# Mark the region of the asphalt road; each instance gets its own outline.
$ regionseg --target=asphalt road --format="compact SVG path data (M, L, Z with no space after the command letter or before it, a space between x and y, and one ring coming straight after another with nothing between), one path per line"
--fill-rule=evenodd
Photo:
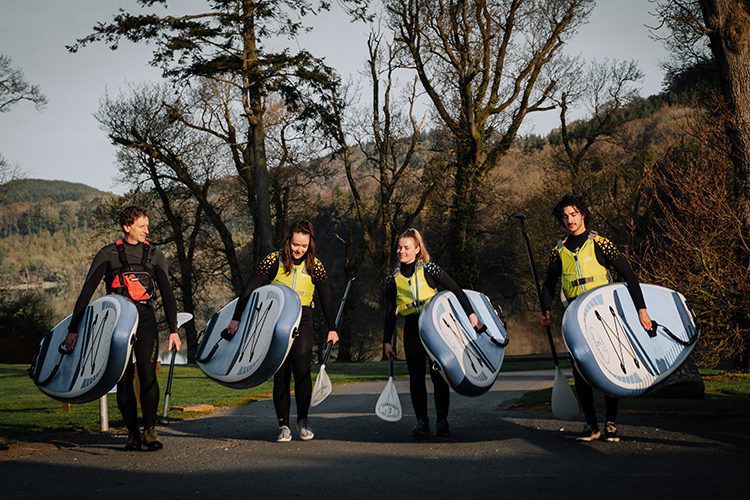
M98 435L96 442L61 447L20 458L0 458L0 475L3 479L2 498L126 498L140 500L155 498L323 498L340 499L389 498L513 498L638 499L664 497L701 498L750 498L750 419L666 418L624 415L620 420L621 443L577 443L573 438L582 428L582 421L558 421L547 413L526 413L503 409L503 403L528 391L552 385L553 371L502 373L492 391L476 399L452 395L450 419L452 436L419 441L410 438L414 420L406 381L396 383L406 416L398 423L382 422L372 412L384 382L335 386L333 394L310 414L316 439L305 443L295 438L291 443L275 443L276 424L271 400L160 428L165 447L161 452L120 452L125 436L123 431Z

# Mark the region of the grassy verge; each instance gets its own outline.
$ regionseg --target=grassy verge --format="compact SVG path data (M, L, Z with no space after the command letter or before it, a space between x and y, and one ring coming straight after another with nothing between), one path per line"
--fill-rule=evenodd
M712 416L741 416L750 415L750 375L716 370L700 370L705 386L705 399L672 399L643 397L623 398L619 413L659 415ZM503 409L534 411L548 411L551 398L551 389L530 392L506 406ZM604 402L601 393L595 392L595 405L599 408L603 408Z

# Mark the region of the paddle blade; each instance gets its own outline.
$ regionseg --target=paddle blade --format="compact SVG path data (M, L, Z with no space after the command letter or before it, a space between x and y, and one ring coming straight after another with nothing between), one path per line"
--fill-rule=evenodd
M400 400L392 377L389 377L388 381L375 406L375 412L377 416L383 420L390 422L398 422L402 417L402 410Z
M577 400L564 375L558 366L556 367L551 402L553 415L558 418L564 420L568 420L574 418L579 412L579 408Z
M320 371L317 377L311 399L311 406L315 407L316 406L323 402L332 391L332 385L329 377L325 369L325 364L320 366Z

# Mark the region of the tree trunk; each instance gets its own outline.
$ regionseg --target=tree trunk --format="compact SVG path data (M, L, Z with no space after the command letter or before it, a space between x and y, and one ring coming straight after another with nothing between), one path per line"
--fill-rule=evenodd
M750 240L750 8L747 1L733 0L699 0L708 34L709 44L720 71L721 90L730 116L725 126L731 146L730 157L734 167L734 188L735 204L744 227L742 233L745 242ZM750 369L748 358L750 350L750 311L736 311L737 325L745 335L745 340L742 350L738 355L738 363L743 371ZM735 249L735 253L745 269L750 266L750 256L739 241Z

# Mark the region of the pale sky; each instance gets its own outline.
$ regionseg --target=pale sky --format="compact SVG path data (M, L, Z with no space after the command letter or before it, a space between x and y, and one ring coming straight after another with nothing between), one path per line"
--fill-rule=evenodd
M112 52L102 44L92 45L70 55L64 46L88 34L96 21L109 21L120 6L133 13L138 9L134 0L0 0L0 53L13 57L13 67L23 70L27 81L41 86L50 103L39 113L30 103L21 103L0 116L0 151L9 162L19 165L28 178L57 179L84 183L106 191L122 192L124 188L115 183L115 151L93 116L105 91L116 95L130 83L160 80L160 71L149 66L150 55L149 46L121 42L119 50ZM668 58L661 44L650 39L645 25L657 24L649 14L654 8L648 0L599 0L589 23L583 27L568 46L567 53L580 55L587 60L610 58L637 61L646 76L640 90L644 97L661 91L663 74L658 63ZM368 28L360 24L351 24L340 13L326 13L314 21L315 29L300 42L315 55L323 57L345 78L356 78L364 63ZM542 135L558 125L557 112L534 115L523 129ZM171 3L191 12L199 11L203 2L196 0L179 0Z

